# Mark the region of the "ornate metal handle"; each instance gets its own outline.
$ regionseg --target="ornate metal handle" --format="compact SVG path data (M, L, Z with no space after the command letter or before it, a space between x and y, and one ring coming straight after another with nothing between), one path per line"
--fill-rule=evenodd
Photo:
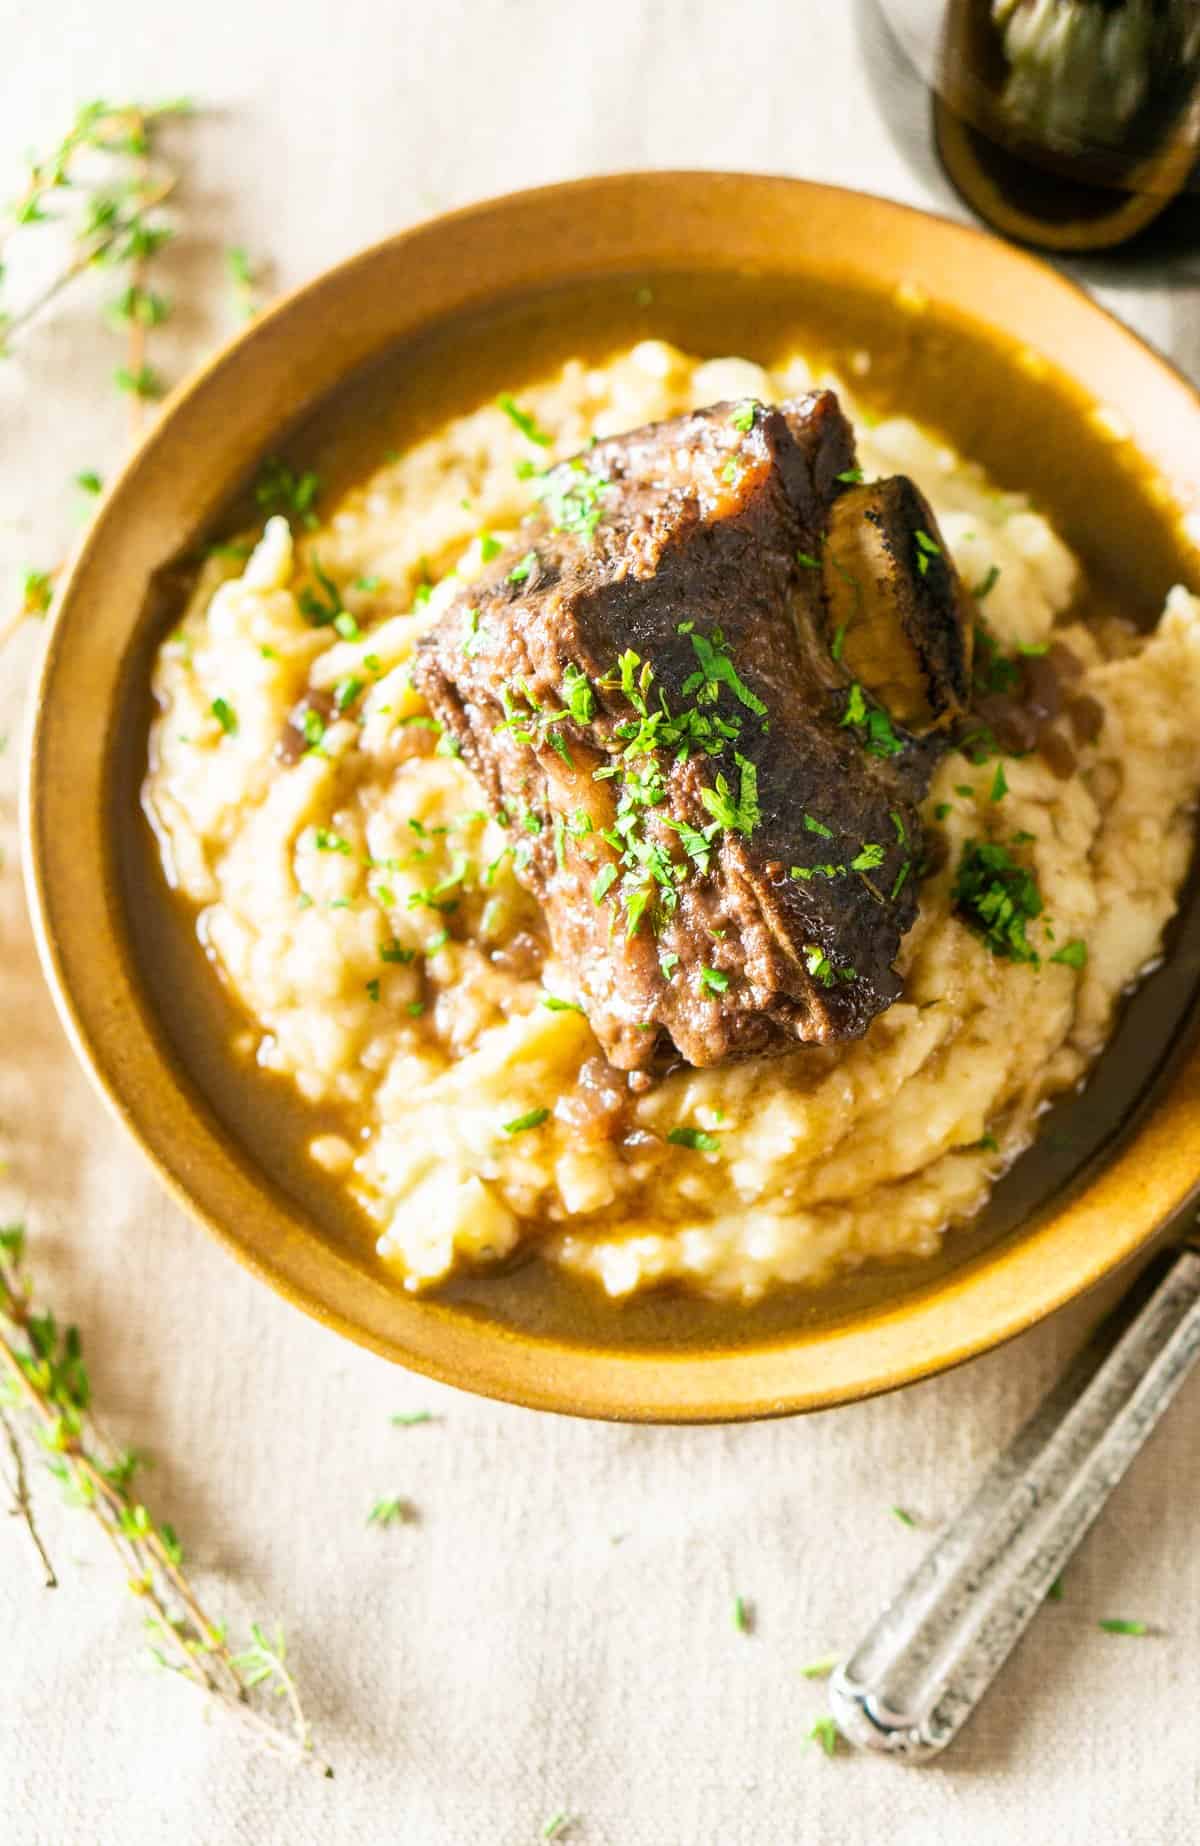
M926 1761L942 1751L966 1722L1103 1505L1200 1356L1200 1251L1174 1256L1164 1278L1160 1264L1081 1355L1006 1451L853 1655L832 1675L829 1702L838 1728L850 1743L912 1762Z

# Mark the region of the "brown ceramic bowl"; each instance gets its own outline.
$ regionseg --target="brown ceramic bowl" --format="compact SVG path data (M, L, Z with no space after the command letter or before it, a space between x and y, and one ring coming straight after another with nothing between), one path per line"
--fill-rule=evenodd
M384 353L398 391L442 414L451 386L477 398L536 374L568 350L656 333L702 350L766 356L788 321L831 350L871 346L879 379L1006 484L1030 489L1125 607L1149 614L1173 578L1197 579L1180 521L1200 505L1200 402L1181 376L1049 268L976 232L868 197L779 178L663 173L605 178L529 192L457 212L395 237L321 277L254 323L172 399L106 499L75 560L50 635L28 761L27 874L45 968L78 1056L174 1196L287 1299L381 1353L460 1386L540 1408L625 1419L716 1420L801 1411L896 1386L959 1362L1026 1328L1135 1254L1191 1196L1200 1175L1200 1060L1189 1031L1200 965L1200 903L1190 887L1162 969L1131 1003L1089 1088L1004 1182L983 1221L948 1237L940 1258L746 1312L673 1299L621 1308L510 1278L422 1301L408 1296L323 1213L177 1025L171 982L153 981L131 906L149 862L131 874L126 849L144 746L146 660L168 614L170 565L212 530L262 458L290 440L297 421Z

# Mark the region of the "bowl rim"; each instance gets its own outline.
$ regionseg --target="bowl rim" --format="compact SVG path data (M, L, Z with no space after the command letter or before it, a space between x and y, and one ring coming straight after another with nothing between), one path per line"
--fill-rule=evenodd
M1047 298L1067 302L1182 406L1200 430L1200 394L1182 372L1072 282L1037 258L969 225L874 195L780 176L680 170L608 174L505 194L426 219L349 256L291 291L232 337L171 393L156 421L125 461L68 564L35 686L23 757L21 836L26 891L41 964L69 1040L88 1077L172 1197L250 1270L310 1316L374 1351L449 1384L537 1409L625 1421L720 1422L788 1414L860 1399L949 1369L1018 1335L1129 1261L1195 1196L1200 1180L1200 1117L1200 1046L1191 1047L1118 1150L1051 1219L937 1280L927 1293L903 1294L861 1322L805 1330L759 1345L668 1353L578 1345L514 1331L498 1321L451 1316L368 1275L318 1235L299 1209L282 1202L166 1054L121 934L107 870L100 959L87 954L97 917L85 913L47 816L66 809L60 773L69 762L53 703L71 670L70 647L82 632L93 577L115 536L138 525L138 488L189 417L200 415L247 356L333 302L363 274L419 250L422 240L482 235L509 216L584 207L644 189L716 210L722 189L859 216L894 236L922 235L944 256L985 258ZM632 258L626 267L654 273L654 263ZM135 616L125 637L131 645L141 624Z

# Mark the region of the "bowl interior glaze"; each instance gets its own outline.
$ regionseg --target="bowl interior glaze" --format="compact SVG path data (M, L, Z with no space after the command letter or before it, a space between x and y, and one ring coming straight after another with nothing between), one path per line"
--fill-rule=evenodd
M903 1383L966 1358L1027 1326L1131 1256L1189 1199L1199 1177L1200 1061L1190 1030L1200 966L1200 902L1190 881L1163 966L1123 1012L1114 1043L1085 1092L1058 1106L1043 1138L1002 1183L982 1219L946 1239L940 1256L742 1310L669 1296L617 1307L539 1268L415 1300L390 1283L332 1192L304 1168L299 1115L256 1105L257 1076L235 1076L220 1055L220 1009L189 967L134 815L144 761L148 658L178 604L181 560L234 517L239 493L267 453L318 461L332 492L360 466L386 405L389 435L421 432L452 412L545 372L576 349L595 356L651 333L708 354L737 352L768 361L791 344L837 359L869 347L872 391L931 422L1005 486L1026 488L1045 506L1117 606L1149 620L1171 581L1200 582L1180 518L1200 506L1200 402L1179 375L1048 268L980 234L871 198L791 181L722 175L652 174L588 181L502 199L417 227L332 271L263 317L176 395L109 495L71 571L50 637L27 767L26 860L40 948L62 1015L84 1064L175 1195L257 1272L304 1309L391 1357L464 1387L559 1411L637 1419L726 1419L814 1408Z

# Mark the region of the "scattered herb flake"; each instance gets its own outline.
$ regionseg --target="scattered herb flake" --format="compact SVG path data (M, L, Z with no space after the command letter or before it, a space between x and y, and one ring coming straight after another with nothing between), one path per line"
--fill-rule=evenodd
M238 730L238 721L235 711L228 701L222 697L217 697L212 702L210 709L224 733L230 736L235 735Z
M549 1108L542 1106L534 1109L502 1125L504 1132L510 1136L538 1128L548 1119L550 1113Z
M1060 947L1048 959L1053 963L1061 963L1081 971L1087 965L1088 951L1086 943L1080 939L1072 939Z
M717 1135L699 1128L680 1126L669 1130L666 1139L670 1144L687 1148L694 1151L715 1152L720 1151L720 1141Z
M504 392L497 400L499 407L509 418L526 439L537 446L545 448L550 446L552 439L548 433L539 428L533 415L521 408L510 394Z
M816 1720L807 1735L808 1741L817 1742L828 1757L832 1757L837 1753L839 1741L839 1733L834 1719L830 1716L822 1716Z

